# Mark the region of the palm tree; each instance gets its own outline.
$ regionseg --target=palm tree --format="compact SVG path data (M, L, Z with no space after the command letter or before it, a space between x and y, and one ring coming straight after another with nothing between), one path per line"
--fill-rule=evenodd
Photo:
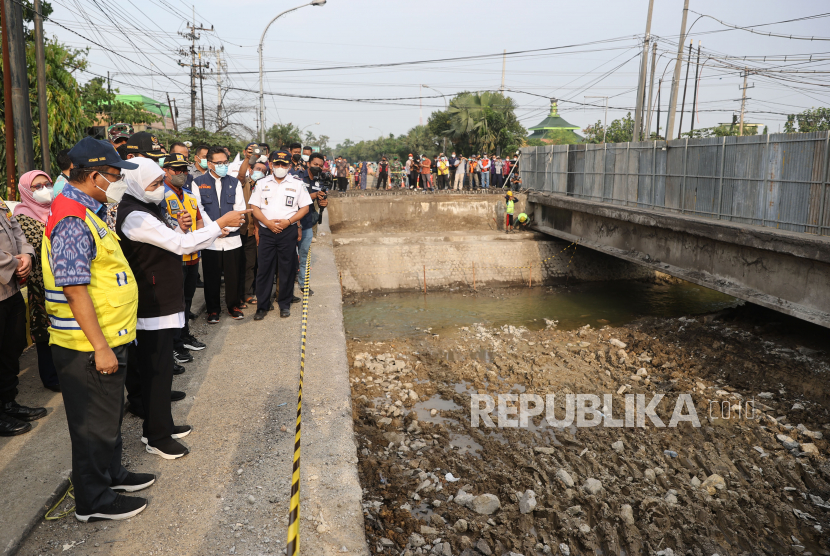
M454 143L467 142L472 149L482 149L486 151L493 151L499 141L499 130L503 125L506 115L516 107L511 98L506 98L498 93L485 92L481 93L461 93L449 103L448 112L451 117L451 127L445 133ZM492 125L497 123L502 125Z

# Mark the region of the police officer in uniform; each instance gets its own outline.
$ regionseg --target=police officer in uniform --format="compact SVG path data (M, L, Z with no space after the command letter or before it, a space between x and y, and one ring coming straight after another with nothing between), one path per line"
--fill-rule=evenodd
M256 291L258 308L254 320L262 320L271 306L271 290L275 274L278 270L279 279L277 300L281 317L290 317L290 305L293 295L293 287L297 270L297 247L301 234L297 224L308 212L312 201L303 182L288 173L292 158L287 151L275 151L269 158L272 174L258 181L256 189L251 196L249 203L260 226L258 253L258 269L256 281Z

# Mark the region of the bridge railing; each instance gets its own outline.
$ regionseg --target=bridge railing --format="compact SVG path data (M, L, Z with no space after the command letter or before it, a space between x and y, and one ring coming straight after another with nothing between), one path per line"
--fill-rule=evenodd
M520 169L523 187L605 203L679 213L819 235L830 235L830 190L829 161L830 131L798 134L785 134L604 144L555 145L523 148Z

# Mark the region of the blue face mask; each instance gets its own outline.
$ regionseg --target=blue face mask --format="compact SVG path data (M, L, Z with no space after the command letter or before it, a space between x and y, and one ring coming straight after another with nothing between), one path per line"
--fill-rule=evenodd
M258 181L264 177L264 173L260 171L255 171L251 176L251 177L254 181Z
M165 158L166 157L161 157L158 162L160 167L162 167L162 169L164 164Z
M203 159L202 158L199 162L199 166L203 169L207 169L208 167L207 160Z
M223 164L221 165L217 164L214 168L215 173L220 177L225 177L228 173L228 166L227 164Z

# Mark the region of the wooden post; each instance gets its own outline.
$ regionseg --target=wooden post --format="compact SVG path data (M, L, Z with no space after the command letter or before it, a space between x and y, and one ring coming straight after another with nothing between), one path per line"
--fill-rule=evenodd
M424 294L426 294L426 283L425 264L423 267L423 276L424 276L423 280L424 290Z

